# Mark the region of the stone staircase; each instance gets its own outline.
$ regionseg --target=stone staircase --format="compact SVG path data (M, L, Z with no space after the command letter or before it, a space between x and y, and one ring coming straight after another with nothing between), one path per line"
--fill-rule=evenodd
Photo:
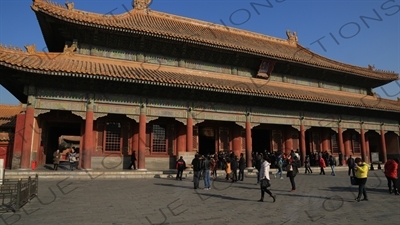
M64 179L68 178L77 179L123 179L146 178L154 178L175 179L176 174L176 170L173 169L169 170L156 171L138 170L87 170L81 169L72 171L64 169L60 169L56 171L41 168L36 170L5 170L5 174L4 179L15 179L28 178L29 176L34 177L37 173L40 179ZM256 177L257 170L253 169L245 169L245 175L251 177ZM193 171L190 169L188 169L183 172L183 178L189 178L193 177ZM336 167L336 172L343 171L347 171L347 167L343 166L344 167ZM225 170L218 170L217 172L218 176L225 175ZM313 167L312 169L314 173L319 173L319 167ZM328 175L330 172L330 168L326 168L325 171ZM277 169L271 169L271 174L275 173ZM304 168L300 168L300 173L304 173ZM286 174L285 170L283 173Z

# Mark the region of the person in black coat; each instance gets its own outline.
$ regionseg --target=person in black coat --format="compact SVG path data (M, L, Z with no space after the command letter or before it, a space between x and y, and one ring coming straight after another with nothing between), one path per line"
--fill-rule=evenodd
M244 177L244 170L246 166L246 162L244 158L244 154L242 153L240 154L239 165L239 175L238 180L243 181Z
M237 178L238 163L238 159L236 155L235 156L234 154L233 159L231 163L231 168L233 175L232 182L237 182L238 178L237 180L238 176Z
M177 181L178 179L182 180L182 177L183 171L186 167L186 165L185 161L184 161L182 156L180 156L180 158L176 163L177 174L176 179Z
M131 155L131 163L129 167L127 168L132 169L132 165L135 171L136 169L136 159L137 161L136 157L136 153L134 150Z
M294 179L297 174L298 174L298 170L299 166L300 165L299 160L296 156L293 158L289 157L287 160L287 177L289 177L291 184L292 188L290 192L294 192L296 189L295 181Z
M193 177L194 189L198 189L199 187L199 181L201 173L201 163L200 156L197 154L196 153L194 160L193 158L191 165L192 163L193 171Z

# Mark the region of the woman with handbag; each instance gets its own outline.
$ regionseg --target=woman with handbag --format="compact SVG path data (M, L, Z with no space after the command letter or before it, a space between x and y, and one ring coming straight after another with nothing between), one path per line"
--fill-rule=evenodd
M356 177L359 188L359 190L357 198L355 199L357 202L362 201L368 201L368 197L367 197L365 185L366 185L369 170L369 166L367 163L363 162L361 158L356 158L355 161L355 165ZM363 199L361 199L361 195L363 195Z
M271 186L270 183L270 175L269 177L270 170L270 166L271 164L267 155L264 155L264 159L262 165L261 163L260 175L260 179L261 199L257 202L263 202L264 200L264 196L265 192L269 194L270 197L272 197L274 203L276 199L276 198L269 189L267 188Z
M294 179L295 177L298 173L299 163L298 164L299 159L296 156L292 159L289 155L287 166L287 177L289 177L291 184L292 188L290 192L294 192L296 189L296 187Z

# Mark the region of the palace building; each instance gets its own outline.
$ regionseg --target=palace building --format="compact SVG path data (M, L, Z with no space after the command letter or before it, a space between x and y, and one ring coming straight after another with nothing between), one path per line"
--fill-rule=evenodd
M251 152L274 151L288 152L298 149L303 160L305 155L325 151L344 161L350 155L362 157L366 161L383 161L399 155L399 141L400 101L377 98L372 89L400 79L397 73L377 70L371 66L364 68L335 61L314 53L301 46L298 41L297 34L287 31L287 39L276 38L247 31L155 11L149 9L149 0L135 0L131 11L118 15L101 15L75 9L74 3L59 4L41 0L34 0L31 7L36 15L49 52L38 52L35 45L25 46L26 50L0 46L0 83L23 104L15 112L13 134L5 153L8 157L7 166L13 169L28 169L34 160L39 165L52 163L52 156L64 136L76 140L80 155L80 167L87 169L123 169L129 165L130 156L134 150L137 155L139 169L155 170L172 168L178 156L184 156L189 163L195 153L208 154L231 150L236 154L245 153L247 165L251 166Z

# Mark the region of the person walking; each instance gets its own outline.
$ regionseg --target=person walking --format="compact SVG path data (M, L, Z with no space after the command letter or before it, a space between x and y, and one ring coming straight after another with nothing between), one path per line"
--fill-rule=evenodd
M74 167L77 168L77 164L76 166L77 160L77 153L76 153L74 148L71 148L71 149L68 156L69 158L70 165L70 169L72 172Z
M176 179L177 180L182 180L182 177L183 171L186 167L186 165L185 161L184 161L182 156L181 155L179 159L176 163L177 174Z
M259 184L260 178L260 172L262 161L261 163L262 159L262 155L260 154L258 154L256 159L255 166L257 170L257 184Z
M136 170L136 159L137 161L136 156L136 151L133 151L131 155L131 163L129 167L129 169L132 169L133 166L134 170Z
M307 155L304 164L305 162L305 174L310 173L312 173L310 161L310 159L309 155Z
M198 189L199 187L199 181L201 170L201 162L198 154L196 154L194 160L193 158L191 165L192 163L193 173L193 177L194 189Z
M278 156L276 164L277 164L277 171L275 175L274 174L275 179L279 173L280 180L281 179L283 179L283 162L282 155Z
M329 164L331 168L331 175L334 176L336 175L335 170L336 163L336 159L331 155L329 157Z
M399 195L399 187L397 187L398 171L399 160L397 159L389 159L385 164L384 169L384 173L387 179L388 183L389 192L390 194L395 193L395 195ZM392 183L393 185L393 190L392 187Z
M58 168L60 162L61 154L59 149L57 149L53 154L53 166L54 164L53 170L56 170L57 172Z
M298 173L299 164L299 160L295 155L293 159L291 156L289 156L287 162L287 177L289 177L290 181L292 187L290 192L292 192L296 191L296 187L294 178Z
M319 159L320 174L321 175L325 175L325 173L324 169L326 166L325 161L321 156Z
M270 171L270 167L271 163L270 163L268 158L267 155L264 155L264 159L261 165L260 175L261 181L260 179L261 198L258 202L263 202L264 200L264 198L265 192L269 194L269 195L273 200L274 203L276 199L276 195L275 197L269 189L268 191L268 187L270 187L270 177L269 175Z
M243 181L244 179L244 171L246 166L246 162L244 158L244 154L242 153L240 154L239 165L239 171L238 180Z
M351 154L350 156L347 160L346 163L348 167L348 176L350 176L350 172L354 178L355 176L355 169L354 171L355 164L354 157L353 159Z
M366 191L366 187L365 187L367 180L369 168L368 164L362 161L361 158L356 158L355 161L355 177L356 177L359 188L359 190L357 198L355 199L358 203L360 200L363 201L368 201L368 199ZM363 195L363 199L361 200L361 195Z
M202 168L203 170L202 174L204 181L204 190L209 190L211 189L210 182L210 156L208 155L206 155L203 160L202 164Z

